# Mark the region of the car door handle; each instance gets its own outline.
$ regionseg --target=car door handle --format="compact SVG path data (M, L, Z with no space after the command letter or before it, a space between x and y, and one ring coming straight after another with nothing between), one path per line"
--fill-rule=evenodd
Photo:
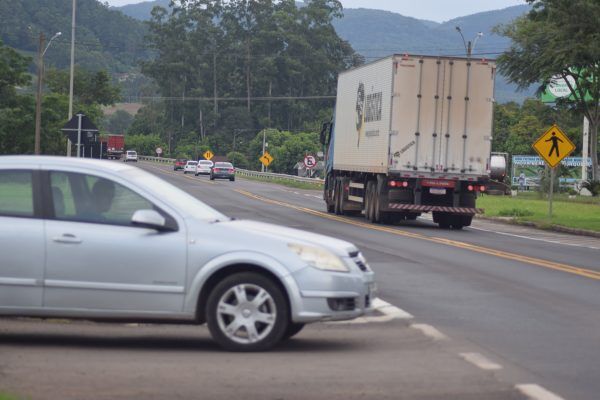
M74 244L78 244L82 242L82 240L72 234L71 234L66 233L61 236L54 237L52 241L59 243Z

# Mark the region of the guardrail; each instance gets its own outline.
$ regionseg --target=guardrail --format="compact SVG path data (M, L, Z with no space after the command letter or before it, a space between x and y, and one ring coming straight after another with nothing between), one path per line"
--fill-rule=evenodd
M325 180L318 178L313 178L303 177L292 175L283 174L248 170L244 169L236 168L236 173L243 176L271 179L279 179L298 182L317 184L323 184ZM162 163L173 163L176 159L169 158L146 156L138 156L139 161L146 161Z

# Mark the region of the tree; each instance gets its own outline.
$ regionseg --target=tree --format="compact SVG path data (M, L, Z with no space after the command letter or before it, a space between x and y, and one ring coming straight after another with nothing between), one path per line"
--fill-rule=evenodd
M93 104L112 105L120 99L120 91L119 87L111 83L110 77L106 71L93 72L80 68L76 68L74 76L74 97L81 103L89 105ZM64 94L69 94L70 76L69 70L60 70L54 69L47 72L45 80L48 87L54 92Z
M131 125L133 121L134 117L126 111L122 110L118 110L113 114L105 118L105 121L103 125L104 130L114 134L121 134L127 131Z
M573 99L558 100L563 103L568 102L572 108L586 116L590 122L590 152L592 160L592 180L598 180L598 127L600 123L600 23L600 2L591 0L526 0L534 7L527 15L504 27L498 28L499 32L513 41L509 50L498 58L498 65L501 72L522 89L541 82L544 87L550 83L554 77L559 76L567 82Z
M31 59L22 56L13 49L4 45L0 39L0 107L12 103L10 102L16 98L16 91L15 87L27 84L30 82L30 78L26 71Z

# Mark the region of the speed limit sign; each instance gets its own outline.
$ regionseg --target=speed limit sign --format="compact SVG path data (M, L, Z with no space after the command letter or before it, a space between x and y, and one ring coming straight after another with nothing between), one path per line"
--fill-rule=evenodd
M311 155L307 155L304 159L304 164L307 169L311 169L315 168L317 163L315 157Z
M157 147L159 148L155 148L157 149L155 150L158 155L160 156L162 154L163 150L161 147Z

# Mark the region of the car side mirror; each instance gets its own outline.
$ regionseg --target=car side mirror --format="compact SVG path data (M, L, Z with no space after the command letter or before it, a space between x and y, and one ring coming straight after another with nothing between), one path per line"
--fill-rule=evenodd
M131 219L132 225L142 227L153 229L160 231L171 230L166 224L166 220L161 214L154 210L148 209L136 210Z

